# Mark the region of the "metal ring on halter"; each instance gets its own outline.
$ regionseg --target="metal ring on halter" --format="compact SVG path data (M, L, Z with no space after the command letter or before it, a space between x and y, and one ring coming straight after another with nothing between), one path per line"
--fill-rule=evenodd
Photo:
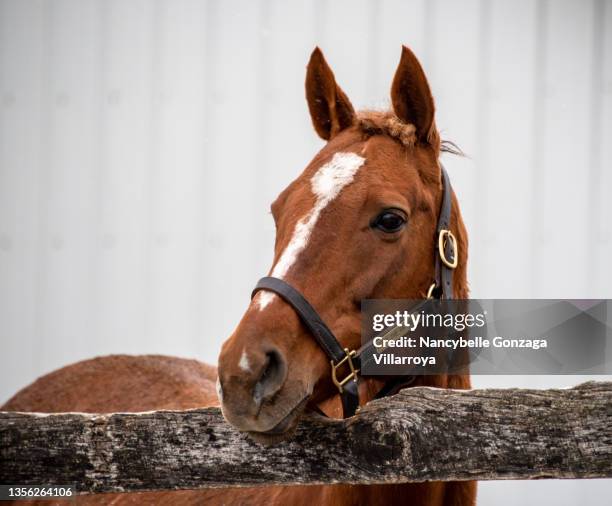
M331 368L332 380L339 390L339 393L342 394L346 383L351 380L358 382L358 377L359 369L354 366L353 359L356 355L356 351L345 348L344 349L346 356L336 364L334 360L330 360L331 364ZM350 372L343 380L339 380L337 376L337 369L342 366L345 362L348 363Z
M433 297L433 292L437 286L437 285L435 282L431 284L427 292L426 298L428 299L432 299Z
M458 251L457 240L450 230L443 229L439 231L438 245L438 249L441 260L446 266L452 269L456 268L458 264ZM450 244L451 248L451 252L449 254L451 258L447 258L446 251L447 244Z

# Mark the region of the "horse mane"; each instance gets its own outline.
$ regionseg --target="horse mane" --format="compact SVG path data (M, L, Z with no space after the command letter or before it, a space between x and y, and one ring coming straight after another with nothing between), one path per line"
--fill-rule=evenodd
M397 141L404 146L410 148L417 144L416 128L413 124L403 123L392 111L377 111L368 110L357 113L356 123L363 134L369 137L375 135L385 135L390 137Z
M391 111L364 110L357 113L356 125L365 136L369 137L375 135L385 135L397 141L407 148L411 148L417 144L418 140L416 133L416 127L412 124L404 123ZM452 141L440 139L437 129L433 128L428 141L432 146L440 151L460 156L465 156L462 150Z

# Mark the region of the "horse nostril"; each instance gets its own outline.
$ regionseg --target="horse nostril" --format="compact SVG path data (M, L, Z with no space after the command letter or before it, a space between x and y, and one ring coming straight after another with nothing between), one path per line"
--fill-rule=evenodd
M285 381L287 369L285 359L277 350L273 350L266 353L266 361L260 377L255 386L253 396L255 403L259 406L263 400L271 397L279 391Z

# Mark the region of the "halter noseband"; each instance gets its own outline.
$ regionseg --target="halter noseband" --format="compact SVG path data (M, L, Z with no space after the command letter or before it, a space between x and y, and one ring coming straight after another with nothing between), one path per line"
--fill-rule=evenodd
M293 308L309 331L331 361L331 378L338 389L341 396L344 418L353 416L359 407L358 374L362 367L362 355L369 357L373 356L373 344L371 340L356 351L342 347L338 340L313 307L301 293L282 279L273 277L263 277L258 282L251 295L252 299L260 290L268 290L278 295ZM436 229L437 243L435 249L434 270L434 280L427 293L427 298L453 299L453 273L458 261L458 251L457 240L450 230L451 206L451 187L448 175L444 167L440 164L443 187L443 196ZM386 384L378 393L375 398L391 395L414 381L415 376L398 376ZM348 369L346 377L339 378L339 369L345 365Z

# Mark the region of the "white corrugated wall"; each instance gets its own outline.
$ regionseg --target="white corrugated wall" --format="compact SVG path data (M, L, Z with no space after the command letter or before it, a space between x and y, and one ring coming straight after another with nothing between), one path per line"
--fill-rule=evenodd
M313 46L321 45L341 84L357 107L387 107L390 83L404 43L419 55L429 77L438 106L438 124L444 136L459 144L470 158L445 158L470 232L470 277L473 297L612 298L612 2L604 0L286 1L0 0L0 402L42 373L83 358L110 353L166 353L215 362L220 347L246 307L252 285L270 266L274 229L267 207L279 191L299 173L321 144L311 128L303 93L304 68ZM483 504L601 504L612 491L609 481L482 484ZM577 378L476 378L475 384L545 385L577 382Z

